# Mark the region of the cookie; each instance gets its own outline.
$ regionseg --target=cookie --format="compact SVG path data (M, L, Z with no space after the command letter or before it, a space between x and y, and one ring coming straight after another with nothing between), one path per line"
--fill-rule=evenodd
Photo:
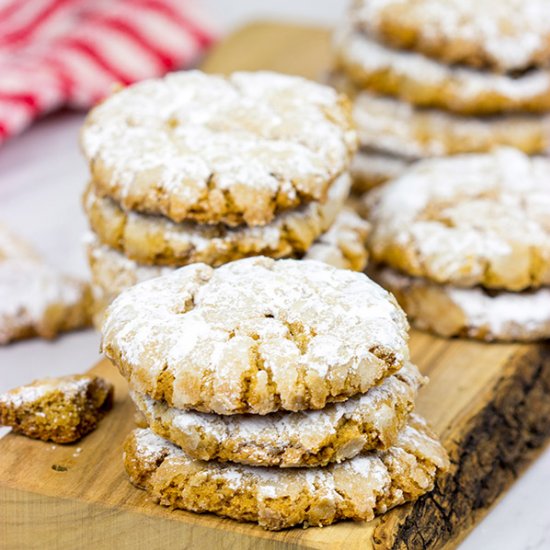
M530 291L517 292L490 292L480 287L468 288L459 288L448 285L439 285L425 279L409 277L389 268L383 268L372 272L372 277L388 290L393 293L406 312L411 323L417 328L430 331L445 337L459 336L489 341L532 341L550 338L550 288L546 287Z
M367 197L368 218L372 225L369 247L374 262L388 265L411 276L422 277L437 283L465 287L480 285L490 289L518 291L550 285L550 160L543 158L530 158L516 150L501 149L489 154L476 154L425 160L417 163L402 176L373 191Z
M490 117L479 118L462 116L435 109L421 109L394 98L379 96L363 91L355 94L353 114L357 127L361 148L377 148L399 157L406 157L411 159L464 153L487 152L498 146L507 146L514 147L528 154L538 154L550 150L550 116L508 114Z
M258 468L240 465L198 461L190 458L177 447L146 429L135 429L126 440L124 462L130 480L137 486L146 489L153 499L161 505L197 512L209 512L239 520L256 522L265 529L278 530L302 524L306 526L322 526L346 519L367 521L397 505L413 500L433 489L435 478L448 468L449 462L444 449L422 419L414 415L398 436L394 446L385 451L367 453L326 468L298 468L283 470L275 468Z
M253 415L236 415L228 416L200 413L171 408L140 393L133 393L132 398L146 418L148 426L157 434L178 445L189 457L201 460L228 461L259 466L297 467L302 466L321 466L351 458L363 451L385 449L392 444L414 407L414 402L418 389L426 381L415 366L409 363L363 395L351 398L345 402L332 404L319 411L305 411L292 413L280 412L263 416Z
M500 72L524 71L536 66L548 66L550 62L550 26L549 7L546 0L497 0L480 2L473 0L401 0L356 0L350 16L357 27L381 40L398 48L411 49L449 64L464 64L474 67Z
M339 401L366 391L403 366L408 358L406 318L392 296L362 274L340 269L311 260L273 260L263 256L235 261L215 269L203 264L192 264L167 275L138 284L119 295L107 310L103 326L103 351L119 368L135 391L144 393L173 407L222 414L252 413L265 414L279 410L294 411L323 408L328 402Z
M140 82L115 93L89 114L81 134L82 149L89 163L93 181L100 192L115 199L124 209L164 215L176 222L187 220L210 224L247 225L266 225L280 212L311 201L323 201L332 182L347 169L357 143L347 99L330 88L298 77L268 72L237 72L227 77L205 74L197 70L170 74L163 78Z
M260 227L243 226L232 228L222 225L198 225L193 222L175 223L164 217L124 211L111 199L98 196L94 187L89 185L84 198L84 205L91 227L103 243L122 252L129 258L145 264L180 266L198 262L203 262L213 266L218 266L233 260L249 256L264 255L277 258L302 255L317 238L331 226L342 208L350 190L350 176L346 173L339 177L329 189L326 203L312 202L297 209L280 213L270 224Z
M389 180L399 177L410 165L412 161L404 157L400 157L380 150L366 148L359 150L352 162L350 169L352 180L352 189L354 193L359 194L367 192L376 187L381 185Z
M22 386L0 395L0 425L9 426L16 432L32 438L59 443L70 443L76 441L95 429L98 423L111 407L113 402L113 385L98 376L80 375L72 375L56 378L38 380L28 385Z
M90 322L89 309L91 299L89 285L76 278L61 274L44 263L30 245L14 235L0 224L0 345L21 339L36 336L52 338L63 332L88 326Z
M481 114L486 115L512 111L544 112L550 109L550 69L535 69L518 76L488 73L473 69L445 65L415 52L392 49L377 42L367 35L346 26L338 32L336 38L337 69L344 71L357 88L393 96L420 107L434 107L461 114Z

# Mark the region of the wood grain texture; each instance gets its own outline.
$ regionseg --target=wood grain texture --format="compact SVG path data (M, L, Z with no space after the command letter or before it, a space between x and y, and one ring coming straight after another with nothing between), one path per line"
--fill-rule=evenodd
M432 381L419 395L418 409L441 435L454 463L449 474L438 480L436 490L413 504L401 507L370 523L342 523L326 528L294 529L277 533L266 532L258 527L212 516L167 510L150 502L146 494L129 485L122 467L122 441L133 426L133 410L124 381L106 360L92 370L115 383L115 405L96 431L75 445L57 446L10 434L0 441L0 548L4 550L64 548L134 548L288 549L298 548L319 549L417 549L455 547L536 453L550 433L550 344L528 345L487 344L455 340L450 341L413 331L411 335L412 358ZM326 30L265 23L245 28L215 50L204 63L206 71L225 72L236 70L274 69L320 79L330 65L329 35Z

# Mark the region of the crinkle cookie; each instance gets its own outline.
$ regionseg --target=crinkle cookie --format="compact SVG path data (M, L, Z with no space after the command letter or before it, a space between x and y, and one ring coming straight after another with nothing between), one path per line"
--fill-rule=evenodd
M336 38L337 68L344 71L357 88L394 96L420 107L434 107L462 114L493 114L511 111L541 112L550 110L550 69L536 69L519 76L487 73L472 69L445 65L415 52L392 49L377 42L367 35L347 27L338 32Z
M507 146L514 147L528 154L538 154L550 150L550 116L509 114L482 118L466 117L435 109L426 109L416 108L408 103L393 98L379 96L363 91L357 93L354 98L353 115L356 123L361 147L376 148L400 157L418 158L466 153L487 152L498 146Z
M372 273L373 277L388 290L393 293L406 312L411 323L417 328L430 331L445 337L457 336L492 341L531 341L550 338L550 288L546 287L521 293L509 292L489 292L480 287L468 288L459 288L448 285L439 285L422 278L412 278L386 267Z
M92 228L102 242L122 252L129 258L145 264L181 266L197 262L202 262L216 266L244 257L262 255L278 258L303 254L317 238L331 226L342 208L349 193L351 182L347 173L339 177L329 189L326 203L311 202L297 209L281 213L267 225L259 227L242 226L233 228L222 225L198 225L193 222L176 223L162 216L147 215L123 210L111 199L98 196L93 185L89 186L84 197L84 206Z
M414 414L398 436L395 444L386 451L365 453L349 460L323 468L299 468L293 469L261 468L224 463L198 461L190 458L180 449L147 429L135 429L126 440L124 457L125 467L130 479L136 486L146 489L153 499L161 505L196 512L209 512L239 520L256 522L265 529L278 530L302 524L306 526L322 526L346 519L367 521L397 505L414 500L433 489L436 477L448 468L448 458L444 449L422 419Z
M113 400L113 385L98 376L80 375L71 375L62 377L39 380L27 385L19 387L0 395L0 425L10 426L14 431L32 438L59 443L70 443L76 441L96 428L97 424L111 407Z
M109 304L124 290L140 282L172 272L176 268L169 266L156 266L140 264L109 247L100 243L98 239L90 235L88 245L88 260L92 274L93 314L94 325L100 329L104 313ZM329 230L318 238L301 258L317 260L336 267L358 271L363 271L368 261L367 241L370 225L347 207L342 210Z
M332 182L347 169L351 157L356 148L356 136L347 99L329 87L297 77L268 72L237 72L228 77L205 74L199 71L186 71L138 83L117 92L91 111L82 130L81 141L97 189L116 200L124 209L164 215L177 222L192 220L200 223L236 225L266 225L281 211L311 201L323 201Z
M518 291L550 284L550 160L543 158L530 158L516 150L501 149L489 154L472 154L418 162L401 177L373 191L367 198L368 218L372 225L369 247L373 259L378 263L384 263L411 276L423 277L438 283L466 287L481 285L487 288Z
M319 411L279 412L263 416L253 415L218 415L174 409L143 394L132 392L132 398L146 418L148 426L156 433L182 448L185 453L194 459L228 461L258 466L303 467L321 466L351 458L363 451L386 449L394 442L398 432L402 429L413 408L418 389L426 381L416 367L409 363L363 395L351 398L344 402L332 404Z
M381 185L389 180L399 177L411 165L411 160L404 157L400 157L377 149L366 148L358 151L353 160L350 169L352 180L352 189L354 193L361 194Z
M265 414L279 410L321 409L329 402L342 400L366 391L385 377L400 369L408 358L406 317L392 296L362 274L340 269L311 260L273 260L263 256L235 261L215 269L203 264L192 264L167 275L137 285L120 294L107 310L103 326L103 351L119 368L133 389L178 408L223 414L251 413Z
M36 336L52 338L62 332L87 326L90 321L88 309L91 301L89 285L75 278L61 274L44 263L30 245L8 231L4 226L0 225L0 345L16 340Z
M450 64L462 63L479 68L487 68L498 72L523 71L535 66L548 66L550 62L550 27L549 6L546 0L416 0L356 0L350 16L357 27L396 47L415 50Z

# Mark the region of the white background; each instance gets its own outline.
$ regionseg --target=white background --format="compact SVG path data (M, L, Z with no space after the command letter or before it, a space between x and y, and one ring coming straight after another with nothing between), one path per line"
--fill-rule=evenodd
M86 180L86 169L78 151L77 137L82 118L79 114L64 113L43 120L23 135L11 141L0 149L0 220L35 243L51 263L73 273L87 274L81 241L86 225L80 206L80 196ZM549 448L502 499L462 545L460 550L529 550L550 548L550 507L548 495L550 488L550 450ZM0 349L0 391L44 376L85 371L98 359L99 336L89 331L66 336L53 343L35 340L20 343ZM347 2L336 0L278 0L269 3L258 0L202 0L224 33L251 20L275 18L331 25L342 15Z

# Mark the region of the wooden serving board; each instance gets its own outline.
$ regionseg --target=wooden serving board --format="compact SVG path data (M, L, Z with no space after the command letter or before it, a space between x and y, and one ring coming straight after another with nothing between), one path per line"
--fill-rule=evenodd
M124 475L121 458L123 440L133 426L133 409L123 380L107 361L103 361L91 371L111 380L116 386L116 405L97 430L75 445L57 446L10 434L0 440L0 549L5 550L63 548L142 548L283 549L298 548L363 549L376 548L417 549L455 547L537 452L550 433L550 344L506 345L454 340L450 341L413 331L411 338L412 358L432 381L420 394L417 408L439 432L452 460L452 471L440 479L433 493L368 523L345 522L325 528L293 529L277 533L267 532L256 526L210 516L168 510L152 503L145 493L132 487ZM227 72L239 69L274 69L318 78L330 65L329 33L325 30L267 23L251 25L230 38L209 56L203 66L210 71Z

